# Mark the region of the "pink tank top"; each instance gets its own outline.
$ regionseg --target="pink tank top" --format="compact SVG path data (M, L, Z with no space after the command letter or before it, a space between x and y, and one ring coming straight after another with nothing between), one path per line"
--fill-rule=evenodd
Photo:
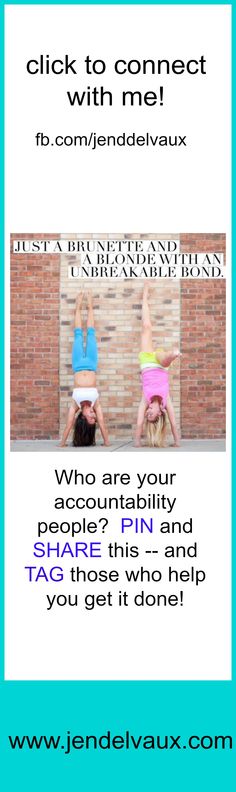
M167 398L169 393L169 389L168 370L160 368L146 368L141 371L142 381L142 387L144 396L146 400L149 404L154 396L160 396L162 399L163 407L166 407Z

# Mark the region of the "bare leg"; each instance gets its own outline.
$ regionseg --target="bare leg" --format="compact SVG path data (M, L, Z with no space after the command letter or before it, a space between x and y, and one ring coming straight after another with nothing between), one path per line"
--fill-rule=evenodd
M141 343L141 352L153 352L152 337L152 326L151 322L150 315L148 300L148 284L145 284L143 290L142 313L142 320Z
M75 328L81 328L82 326L82 319L81 312L83 297L83 292L81 291L78 295L76 299L76 304L75 317L74 324Z
M178 357L181 355L179 349L175 348L168 352L164 351L162 352L158 350L158 362L164 367L169 367L172 362Z
M94 323L93 304L93 300L91 292L88 292L87 295L87 304L88 308L87 319L87 328L92 327L94 327Z

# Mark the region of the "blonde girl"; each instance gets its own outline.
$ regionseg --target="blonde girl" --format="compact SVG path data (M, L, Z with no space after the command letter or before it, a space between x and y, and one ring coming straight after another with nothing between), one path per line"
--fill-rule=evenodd
M135 438L135 446L140 447L143 430L145 427L148 445L154 447L162 447L165 443L166 426L167 416L168 416L174 440L173 445L180 446L173 405L169 393L169 382L168 369L170 365L180 354L179 349L174 349L167 353L161 348L153 349L152 327L148 302L148 286L146 283L143 291L142 314L141 349L139 356L142 390L142 395L138 410Z

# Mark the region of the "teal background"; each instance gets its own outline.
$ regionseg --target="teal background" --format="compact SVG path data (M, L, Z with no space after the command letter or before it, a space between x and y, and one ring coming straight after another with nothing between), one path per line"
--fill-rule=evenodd
M4 772L3 792L21 789L25 792L43 790L96 790L143 790L147 787L165 792L173 790L191 792L196 790L220 792L225 789L229 792L235 788L235 751L224 750L168 751L121 750L73 751L68 757L60 750L10 750L7 738L8 734L65 735L68 728L72 734L103 734L109 729L115 734L123 734L127 729L134 734L180 734L187 740L189 735L235 735L236 690L234 673L232 682L0 682L1 733L1 778ZM4 63L4 5L2 1L0 6L2 119L1 128L3 133ZM1 270L1 317L0 330L2 382L4 373L3 356L4 266ZM3 189L4 153L2 144L1 151L2 190L1 235L2 263L4 260L4 193ZM2 527L4 522L3 505L4 483L3 442L1 454L2 474L1 481ZM3 440L3 386L1 392L1 436ZM233 270L233 309L235 305L236 285L234 265ZM3 633L2 629L1 676L3 681ZM236 234L233 223L233 253L236 249ZM233 40L235 33L235 10L232 2L233 22ZM96 665L96 646L94 646L94 665ZM173 666L175 661L175 650L173 646ZM116 4L126 4L126 0L121 0ZM236 371L233 366L233 386ZM3 555L1 562L3 581ZM233 78L235 71L235 62L233 62ZM233 325L233 338L235 330L235 319ZM233 173L235 164L233 151ZM233 140L234 136L234 119L233 115ZM233 453L233 470L235 447Z

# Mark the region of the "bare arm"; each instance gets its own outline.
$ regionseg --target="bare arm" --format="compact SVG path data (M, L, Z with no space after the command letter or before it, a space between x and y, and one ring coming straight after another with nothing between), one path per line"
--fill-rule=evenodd
M109 446L109 442L108 433L105 423L101 406L99 399L98 398L94 405L94 409L96 414L98 424L104 441L104 446Z
M136 428L135 435L135 446L139 448L140 444L142 433L145 416L145 413L147 405L146 401L143 396L142 396L138 409Z
M78 411L78 406L74 400L73 400L68 412L66 425L64 430L60 444L61 447L64 447L66 445L66 441L68 437L73 426L76 414Z
M179 446L180 444L180 440L177 428L174 409L170 396L168 396L167 401L167 412L170 423L171 429L173 436L174 442L174 446Z

